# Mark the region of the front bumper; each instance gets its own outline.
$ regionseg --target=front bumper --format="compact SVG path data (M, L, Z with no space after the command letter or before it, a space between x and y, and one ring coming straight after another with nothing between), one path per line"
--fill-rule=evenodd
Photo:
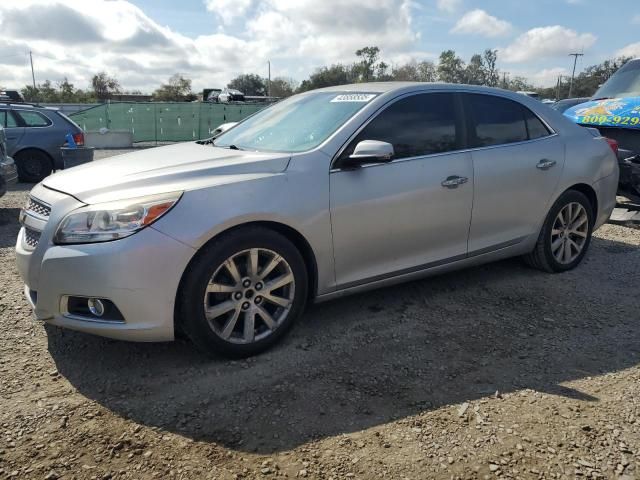
M74 245L54 245L51 239L61 213L56 211L57 204L53 204L50 219L42 233L35 248L31 248L27 242L25 228L21 228L16 245L16 254L18 269L25 283L25 294L34 311L36 318L58 326L117 339L136 341L166 341L174 339L174 303L181 276L194 253L193 249L150 227L124 239L102 243ZM102 321L90 318L82 319L67 314L62 301L66 295L85 297L95 297L111 300L123 314L124 322Z

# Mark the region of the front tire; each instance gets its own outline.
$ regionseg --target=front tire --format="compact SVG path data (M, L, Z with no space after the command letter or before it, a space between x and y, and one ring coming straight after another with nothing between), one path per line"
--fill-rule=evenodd
M568 190L559 197L550 210L545 221L534 249L531 253L524 257L527 264L534 268L551 273L556 273L570 270L579 265L586 253L590 244L594 222L594 211L589 199L581 192L574 190Z
M308 277L304 261L299 251L286 237L272 230L262 227L245 227L227 233L205 246L196 256L185 273L177 301L177 320L188 337L201 349L208 353L217 353L232 357L245 357L257 354L269 348L283 337L304 310L308 291Z

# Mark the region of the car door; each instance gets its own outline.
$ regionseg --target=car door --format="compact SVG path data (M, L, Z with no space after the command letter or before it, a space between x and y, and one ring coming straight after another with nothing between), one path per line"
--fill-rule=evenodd
M332 168L330 175L330 203L337 288L343 288L421 269L466 256L467 243L473 195L473 172L470 152L462 152L464 138L459 99L454 93L421 93L403 97L387 106L365 125L339 156L338 161L352 153L357 143L363 140L377 140L391 143L396 151L392 161L351 169Z
M11 157L14 154L20 144L25 131L24 127L19 125L17 119L11 110L7 109L0 109L0 122L5 129L7 152Z
M474 174L474 196L472 220L469 237L469 254L471 255L516 244L537 231L549 208L550 199L558 184L564 163L564 147L562 139L557 135L529 109L518 102L502 97L486 94L464 94L465 112L469 121L468 127L472 151Z

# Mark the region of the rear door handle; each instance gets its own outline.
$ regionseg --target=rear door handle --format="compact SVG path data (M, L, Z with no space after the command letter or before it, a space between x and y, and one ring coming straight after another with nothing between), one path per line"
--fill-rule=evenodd
M547 170L554 166L556 162L557 161L553 160L541 159L536 166L538 169L543 170Z
M467 183L468 179L467 177L455 176L450 176L441 183L443 187L451 189L457 188L460 185Z

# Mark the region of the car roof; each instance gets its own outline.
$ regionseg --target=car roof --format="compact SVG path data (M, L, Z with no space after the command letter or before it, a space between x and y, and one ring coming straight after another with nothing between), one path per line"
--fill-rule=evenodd
M482 86L463 84L458 84L435 82L371 82L367 83L361 83L331 86L310 91L312 92L354 92L383 93L407 91L423 90L427 91L432 90L441 90L461 91L498 94L515 98L523 96L511 91L497 88Z

